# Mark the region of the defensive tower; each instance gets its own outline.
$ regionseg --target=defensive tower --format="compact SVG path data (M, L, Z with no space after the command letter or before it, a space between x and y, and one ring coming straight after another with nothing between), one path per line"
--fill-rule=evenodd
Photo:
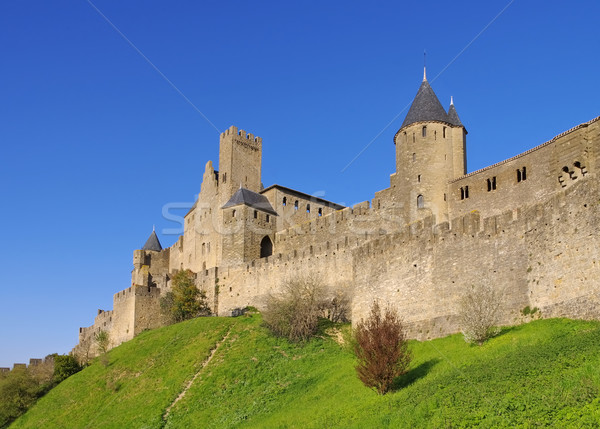
M220 201L221 205L226 203L240 187L240 186L256 193L260 192L262 188L261 177L262 143L262 138L256 136L243 130L238 130L236 126L232 126L220 135L219 174L219 187Z
M397 200L408 222L433 214L437 222L448 221L448 181L466 174L466 130L459 118L452 100L447 114L427 80L425 69L423 80L404 121L394 138L396 149L396 184Z

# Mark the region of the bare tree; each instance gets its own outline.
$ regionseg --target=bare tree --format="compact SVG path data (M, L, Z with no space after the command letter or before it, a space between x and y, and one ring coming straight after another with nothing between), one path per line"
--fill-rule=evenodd
M357 325L354 333L355 339L354 349L358 362L356 369L360 380L367 386L374 389L380 394L384 394L389 391L395 378L407 372L411 359L411 354L408 348L405 332L402 322L396 310L388 306L382 314L379 304L375 301L371 308L370 316L365 321L361 320Z
M492 286L490 282L485 281L480 284L471 287L463 297L459 300L459 319L461 324L461 328L465 339L468 343L475 343L480 345L488 339L496 335L499 331L497 325L499 322L499 314L502 292Z

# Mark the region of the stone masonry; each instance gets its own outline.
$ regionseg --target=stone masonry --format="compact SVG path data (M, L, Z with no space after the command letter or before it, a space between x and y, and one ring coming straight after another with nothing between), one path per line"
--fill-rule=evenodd
M131 287L115 294L113 311L98 310L93 326L81 329L75 353L92 357L96 353L93 336L102 329L109 332L113 347L132 338L143 330L160 326L159 298L170 290L170 279L177 270L189 269L195 273L197 286L206 293L214 315L229 316L237 309L252 305L260 309L269 293L276 292L284 281L309 274L317 275L328 287L343 290L352 297L352 318L355 322L366 315L374 299L394 305L407 322L411 338L427 339L459 331L456 303L470 286L486 281L503 291L502 322L508 324L522 321L521 310L527 306L540 308L543 317L599 318L600 314L600 245L595 227L600 223L600 185L597 178L600 158L600 117L572 128L549 141L503 162L466 174L466 131L453 104L445 111L425 77L402 126L395 135L396 171L390 178L390 187L375 193L373 200L347 207L276 184L264 188L261 181L262 139L233 126L220 135L219 172L208 161L197 201L185 217L184 233L172 247L163 250L154 231L143 249L135 250Z

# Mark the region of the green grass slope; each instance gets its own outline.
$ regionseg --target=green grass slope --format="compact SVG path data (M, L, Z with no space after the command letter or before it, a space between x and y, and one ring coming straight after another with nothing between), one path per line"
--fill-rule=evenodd
M144 333L110 352L110 364L107 369L96 363L60 384L10 427L17 428L110 428L227 428L231 427L294 428L467 427L477 425L484 427L599 427L600 420L600 323L560 319L540 320L521 326L504 329L500 335L480 347L467 345L459 334L426 342L411 342L414 359L409 373L397 380L395 391L382 397L363 386L355 375L353 354L329 337L317 338L304 345L292 345L268 335L258 315L233 319L203 318ZM183 398L175 404L165 422L162 418L167 408L196 374L195 380ZM211 349L229 332L206 367L201 367Z

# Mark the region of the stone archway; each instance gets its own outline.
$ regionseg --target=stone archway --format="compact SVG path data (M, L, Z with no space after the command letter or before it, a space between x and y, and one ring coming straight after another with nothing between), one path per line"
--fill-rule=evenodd
M261 241L260 246L260 258L262 258L270 256L273 254L273 244L269 236L265 236Z

